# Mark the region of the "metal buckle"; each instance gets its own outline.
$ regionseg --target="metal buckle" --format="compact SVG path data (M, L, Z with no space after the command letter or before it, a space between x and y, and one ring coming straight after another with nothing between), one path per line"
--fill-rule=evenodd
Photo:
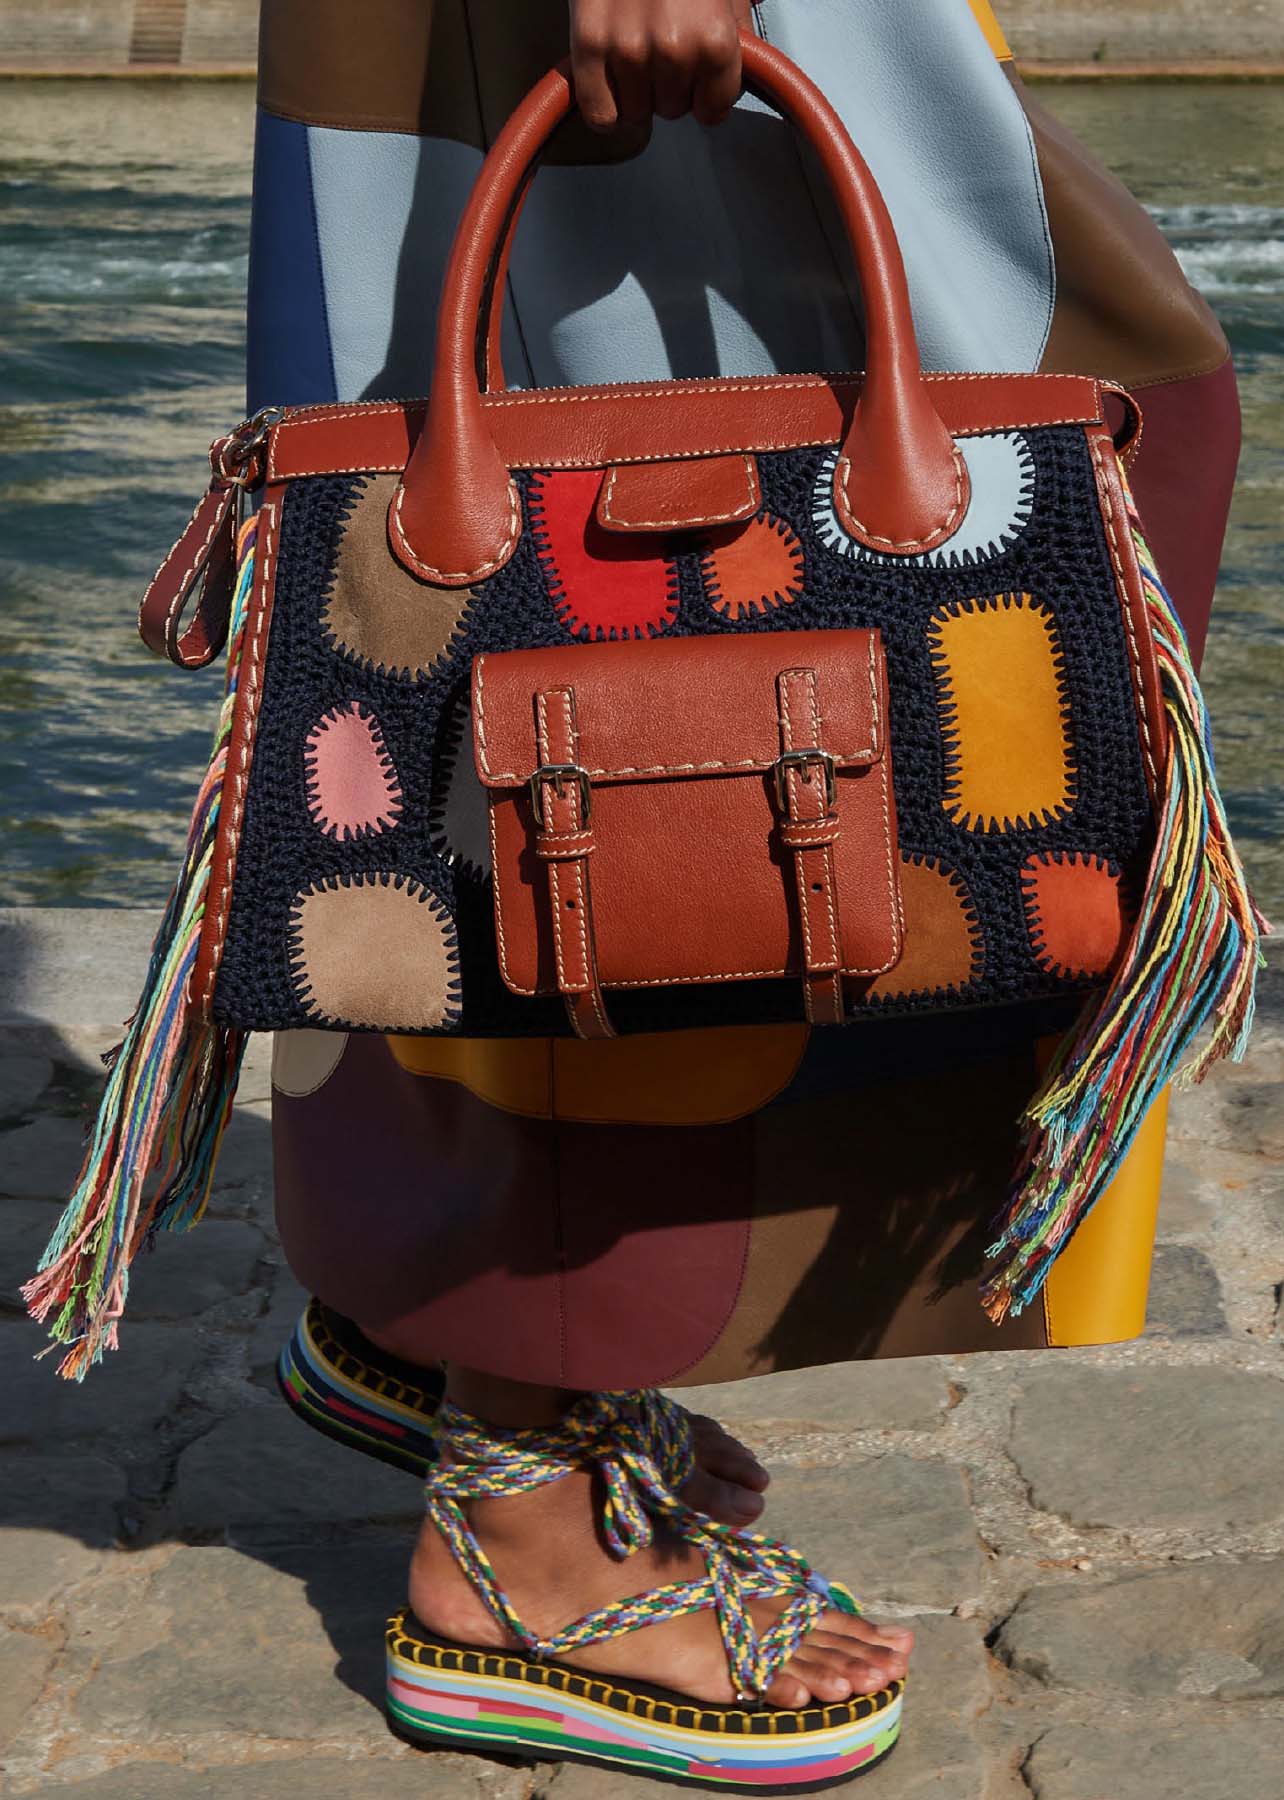
M552 781L559 799L564 797L566 780L574 778L578 785L580 805L580 829L586 828L590 820L592 807L592 792L589 774L582 766L573 764L542 765L531 776L529 786L536 821L543 823L543 783Z
M805 780L810 780L809 769L815 765L824 771L826 806L830 811L835 807L837 796L836 769L833 755L821 748L789 750L781 754L774 766L775 791L779 808L783 813L789 809L786 788L786 777L791 767L801 772Z

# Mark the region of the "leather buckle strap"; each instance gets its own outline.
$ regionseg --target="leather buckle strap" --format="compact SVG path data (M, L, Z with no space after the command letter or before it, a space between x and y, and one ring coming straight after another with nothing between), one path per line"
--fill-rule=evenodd
M782 816L778 832L782 846L792 856L802 941L804 1002L809 1022L840 1025L845 1017L834 847L840 830L834 757L823 748L817 677L815 669L782 670L777 679L782 754L774 766L775 791Z
M581 1039L607 1039L616 1035L607 1013L598 976L589 864L595 847L591 826L591 784L587 772L578 762L578 735L573 688L562 687L535 694L537 736L541 765L531 777L530 788L536 826L535 853L547 869L557 982L572 1028Z

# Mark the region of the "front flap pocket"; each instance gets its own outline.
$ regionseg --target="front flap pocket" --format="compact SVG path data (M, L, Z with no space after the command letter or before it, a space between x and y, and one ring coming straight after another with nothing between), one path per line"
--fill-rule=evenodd
M809 1017L841 1016L843 983L864 983L893 966L901 951L901 914L887 723L886 664L878 631L846 630L612 642L479 656L472 671L475 760L489 799L498 947L503 979L515 993L581 995L604 989L794 977L803 981Z

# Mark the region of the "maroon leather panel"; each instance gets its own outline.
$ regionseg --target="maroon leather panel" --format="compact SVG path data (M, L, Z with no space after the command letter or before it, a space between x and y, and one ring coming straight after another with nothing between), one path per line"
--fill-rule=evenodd
M439 1356L516 1380L582 1387L627 1387L662 1381L707 1353L734 1308L748 1237L746 1197L752 1180L752 1123L679 1127L578 1126L521 1118L489 1106L458 1085L411 1075L399 1067L381 1037L352 1036L333 1076L307 1098L274 1095L273 1122L277 1223L295 1278L389 1349L421 1364Z
M1236 471L1240 445L1240 410L1233 366L1229 358L1217 369L1202 375L1145 386L1137 392L1145 420L1141 442L1130 468L1130 478L1150 547L1188 633L1197 667L1203 652Z

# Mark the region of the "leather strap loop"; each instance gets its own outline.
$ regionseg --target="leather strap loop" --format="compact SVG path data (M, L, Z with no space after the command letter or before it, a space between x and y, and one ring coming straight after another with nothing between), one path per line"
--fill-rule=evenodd
M535 848L548 873L557 983L573 1030L583 1039L609 1039L616 1035L607 1013L598 975L588 858L595 847L587 813L588 781L567 778L567 770L577 767L579 749L573 688L562 687L538 693L535 697L537 739L542 768L531 785L538 794Z
M835 112L816 87L787 57L749 32L741 32L745 81L791 119L813 147L835 194L857 265L864 303L869 368L842 447L835 477L835 505L845 530L884 554L916 554L954 531L967 503L967 472L923 382L903 265L890 217L872 176ZM439 306L434 374L426 421L389 511L389 538L400 561L416 575L437 585L464 586L485 578L509 561L521 534L521 508L516 488L489 432L478 377L478 347L486 342L481 309L491 293L496 311L504 296L495 278L503 256L505 233L532 163L574 101L568 70L563 64L543 78L514 112L483 164L455 236Z
M781 671L777 681L782 759L778 789L785 813L779 827L780 841L793 859L802 947L804 1000L808 1021L817 1024L842 1024L844 1019L842 960L834 847L840 833L831 760L824 749L816 670L803 668Z
M217 475L143 596L139 612L139 634L149 650L184 668L203 668L213 661L226 643L236 574L236 551L241 483ZM185 626L184 622L195 596L195 608Z

